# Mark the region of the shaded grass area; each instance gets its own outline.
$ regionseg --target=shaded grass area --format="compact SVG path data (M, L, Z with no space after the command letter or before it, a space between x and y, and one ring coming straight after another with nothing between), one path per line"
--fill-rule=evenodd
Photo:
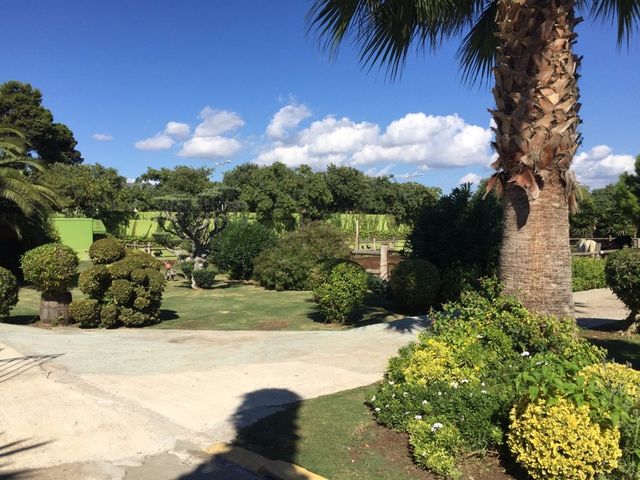
M634 369L640 369L640 335L625 336L615 332L603 330L581 330L581 335L597 346L604 348L608 351L608 358L619 363L629 363Z
M216 283L213 289L192 290L186 281L173 281L168 283L164 293L160 314L161 322L151 328L207 330L333 330L382 322L387 322L403 318L400 314L393 313L394 307L389 301L371 293L366 296L365 303L354 315L354 322L347 326L334 325L324 323L322 316L313 300L310 292L285 291L281 292L266 290L258 286L244 282L233 282L224 280ZM20 299L18 304L3 322L24 325L36 322L39 308L40 293L31 288L27 287L20 290ZM85 297L77 288L72 291L73 299L79 299Z
M438 478L417 467L411 459L406 435L394 432L378 425L364 402L373 395L376 385L372 385L296 403L251 425L240 430L233 444L258 453L268 458L282 460L300 465L326 478L349 480L434 480ZM512 478L506 474L496 458L486 457L482 459L470 459L462 466L464 477L478 480L499 480Z

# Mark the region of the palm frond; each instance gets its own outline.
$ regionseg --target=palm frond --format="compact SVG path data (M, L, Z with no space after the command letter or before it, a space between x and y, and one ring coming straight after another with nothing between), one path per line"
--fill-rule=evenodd
M596 0L592 2L590 12L594 19L608 21L617 26L617 42L620 47L624 44L629 45L631 36L640 24L640 0Z
M457 52L457 57L461 67L464 82L472 84L476 82L486 81L491 77L492 69L494 65L497 52L498 40L496 36L497 28L496 18L498 7L498 2L494 0L484 9L471 29L464 38Z

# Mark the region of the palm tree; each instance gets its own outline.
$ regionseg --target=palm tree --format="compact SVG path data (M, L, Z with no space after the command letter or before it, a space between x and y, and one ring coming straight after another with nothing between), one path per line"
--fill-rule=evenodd
M45 164L38 160L25 156L27 144L24 135L17 130L6 127L0 127L0 210L2 214L0 218L0 224L13 230L16 235L20 236L20 220L25 217L33 221L44 223L54 207L59 204L59 199L54 192L27 173L28 170L40 172L46 168Z
M576 181L570 166L580 140L577 74L580 60L571 50L576 40L575 26L580 21L575 11L586 9L595 19L613 20L617 27L618 44L627 43L640 18L640 0L315 0L308 17L309 31L315 32L324 42L324 47L334 55L342 42L351 36L361 53L361 61L365 66L386 65L392 77L397 75L412 47L436 50L443 40L464 36L458 54L464 78L473 82L493 74L495 82L493 93L496 105L492 113L496 124L494 146L499 156L493 167L497 171L488 181L488 190L493 189L504 197L504 224L500 268L506 292L516 294L527 307L542 313L568 315L573 312L568 212L575 207Z

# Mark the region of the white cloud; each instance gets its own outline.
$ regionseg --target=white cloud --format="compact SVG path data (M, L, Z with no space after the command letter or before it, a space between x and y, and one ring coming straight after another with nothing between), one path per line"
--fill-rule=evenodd
M604 145L598 145L587 151L579 153L574 157L573 168L580 182L592 188L599 188L616 181L623 172L634 172L634 157L630 155L613 154L611 147Z
M490 142L493 134L490 129L468 124L457 115L435 116L422 113L410 113L394 121L383 129L380 125L368 122L355 122L347 118L338 119L331 116L312 122L309 127L295 131L288 129L276 131L275 140L254 160L260 164L268 164L279 161L291 166L306 164L321 170L331 163L349 165L369 169L393 164L400 165L411 165L421 170L432 168L445 168L455 166L488 165L491 155ZM286 138L278 134L286 131ZM282 108L274 117L273 123Z
M477 185L482 181L483 177L477 174L473 173L468 173L459 179L458 183L461 184L469 183Z
M159 133L154 136L146 139L135 142L134 146L138 149L143 150L149 150L153 151L160 150L166 150L171 148L175 144L175 140L169 136L163 133Z
M303 120L311 116L311 113L307 106L291 104L284 107L275 113L266 130L266 133L268 137L274 140L284 140L292 129L296 128Z
M213 136L201 137L196 136L184 142L183 146L178 152L178 156L185 157L191 157L209 159L217 159L235 154L241 147L240 142L235 139L218 136Z
M165 134L176 138L183 139L188 138L190 132L190 128L189 124L172 121L167 123L164 132Z
M195 129L194 137L214 137L226 132L234 131L243 126L244 122L240 116L234 112L223 110L217 110L207 106L200 112L199 117L202 121Z
M96 133L92 135L92 137L93 139L99 141L109 141L113 139L112 135L104 133Z

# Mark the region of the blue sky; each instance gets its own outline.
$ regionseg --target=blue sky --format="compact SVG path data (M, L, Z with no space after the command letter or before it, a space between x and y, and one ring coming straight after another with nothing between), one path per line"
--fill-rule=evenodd
M487 176L490 156L489 109L494 104L489 89L463 85L455 59L455 42L445 45L437 55L411 55L400 80L388 81L383 70L363 71L352 48L345 44L336 60L331 62L311 39L305 38L305 15L310 3L302 0L168 1L23 0L4 3L0 27L4 45L0 79L28 82L43 92L45 105L74 132L85 160L115 167L131 179L151 166L204 165L230 160L219 167L215 176L241 162L282 160L291 165L307 162L319 170L330 161L352 164L372 174L418 175L413 179L448 190L467 174ZM581 179L592 186L604 185L633 164L633 157L640 153L640 88L640 41L636 35L629 49L618 50L612 28L587 21L580 25L577 52L584 56L580 82L584 141L574 164Z

